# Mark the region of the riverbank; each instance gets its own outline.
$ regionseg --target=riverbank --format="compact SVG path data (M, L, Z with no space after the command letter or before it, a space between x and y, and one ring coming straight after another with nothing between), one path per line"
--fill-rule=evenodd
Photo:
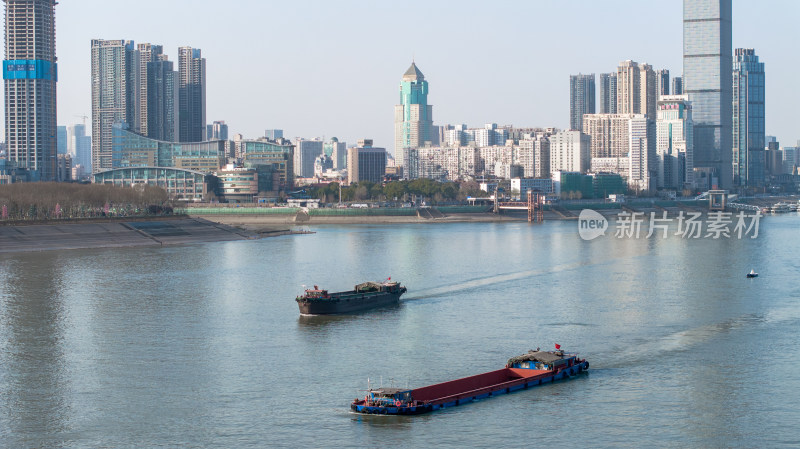
M208 242L256 239L263 236L259 233L200 218L185 218L180 218L126 221L112 221L88 222L76 224L45 224L0 226L0 253L30 252L71 249L116 248L175 245ZM288 228L272 229L273 235L291 232Z

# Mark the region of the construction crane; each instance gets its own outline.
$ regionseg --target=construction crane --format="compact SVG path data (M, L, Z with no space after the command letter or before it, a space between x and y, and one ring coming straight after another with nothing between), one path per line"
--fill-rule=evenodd
M83 120L83 124L85 127L86 123L86 119L89 118L87 115L74 115L75 117L82 118Z

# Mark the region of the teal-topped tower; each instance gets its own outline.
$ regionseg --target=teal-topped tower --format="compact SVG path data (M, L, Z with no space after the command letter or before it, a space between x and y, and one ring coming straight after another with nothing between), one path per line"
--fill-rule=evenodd
M397 166L405 166L409 165L407 150L422 147L428 144L437 144L438 136L433 132L432 106L428 104L428 83L419 69L413 62L404 74L400 86L400 104L395 106L395 158Z

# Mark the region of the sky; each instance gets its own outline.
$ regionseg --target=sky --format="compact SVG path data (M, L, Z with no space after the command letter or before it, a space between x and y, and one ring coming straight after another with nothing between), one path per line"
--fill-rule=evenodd
M336 137L353 145L360 138L373 138L376 146L394 150L393 108L399 101L399 82L413 58L429 83L434 125L461 124L479 128L486 123L524 127L569 127L569 74L613 72L620 61L631 59L680 76L682 69L682 0L638 0L416 1L393 2L337 0L319 1L211 0L61 0L56 8L57 54L59 62L58 125L80 123L83 115L91 116L90 39L125 39L162 45L173 62L181 45L200 48L207 61L207 121L226 120L231 134L240 133L246 138L263 137L265 129L283 128L285 137L324 138ZM766 132L790 147L800 138L798 119L800 59L795 48L795 27L800 14L800 2L793 0L733 0L733 47L754 48L766 68Z

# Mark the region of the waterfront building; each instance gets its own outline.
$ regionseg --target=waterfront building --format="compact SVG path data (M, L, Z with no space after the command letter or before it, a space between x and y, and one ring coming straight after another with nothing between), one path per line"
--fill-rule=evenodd
M202 57L200 49L189 47L179 47L179 65L178 88L179 106L178 110L179 126L179 134L178 138L180 142L197 142L205 140L206 124L206 60Z
M617 73L602 73L600 76L599 101L599 113L604 114L613 114L617 113Z
M148 185L160 187L166 191L171 199L202 201L208 190L208 175L198 171L176 168L154 167L129 167L101 171L92 174L92 182L96 184L104 184L117 186L132 187Z
M682 77L674 77L672 80L672 94L675 95L683 95L683 88Z
M752 49L736 48L733 69L733 103L732 107L733 127L733 135L732 139L733 149L733 180L735 185L742 187L762 187L765 182L765 161L764 157L765 135L765 80L764 65Z
M270 191L275 192L294 187L294 156L295 146L283 138L275 139L260 138L255 140L242 140L238 142L244 167L258 169L261 191Z
M620 174L628 180L628 185L645 190L649 190L651 174L655 160L655 131L654 122L643 114L594 114L584 116L584 134L590 137L591 172L608 172Z
M657 119L656 124L657 185L658 189L668 189L679 190L692 187L694 182L693 157L693 124L691 103L688 99L688 95L670 95L660 97L658 104Z
M143 136L126 129L126 124L118 123L113 126L112 153L112 168L143 167L172 167L207 173L215 171L226 164L225 141L185 142L165 142Z
M248 168L243 168L228 167L215 172L216 181L214 191L218 198L222 201L229 203L253 203L255 198L260 193L259 182L259 175L256 169Z
M550 172L553 173L557 171L568 171L585 173L589 170L591 157L590 148L590 137L582 132L575 130L561 131L549 137L550 145Z
M582 119L584 114L595 114L595 76L593 73L587 75L579 74L570 76L570 130L582 130Z
M732 69L733 65L732 48L732 0L683 0L683 92L689 95L692 106L694 126L694 168L712 176L703 187L729 189L733 186L732 173L732 102Z
M386 172L386 166L387 154L385 148L380 148L372 147L372 140L361 141L359 146L348 149L348 185L366 180L375 183L381 183Z
M432 105L428 105L428 83L413 61L403 76L400 85L400 104L395 106L395 158L399 166L403 166L406 162L404 154L405 149L419 148L427 145L434 145L438 144L433 128Z
M424 178L442 181L454 181L475 176L476 172L483 169L480 159L479 150L475 147L444 146L446 147L426 147L408 150L409 160L415 162L405 167L407 179L415 179Z
M57 154L68 154L68 143L67 126L57 126Z
M655 72L656 82L656 97L670 94L670 71L666 69L662 69ZM650 118L653 119L653 117Z
M57 153L56 120L57 74L55 40L55 0L5 0L5 58L3 65L5 112L5 138L7 158L15 163L17 167L28 171L31 180L52 181L56 179L56 157Z
M309 178L313 176L314 172L314 161L319 155L323 154L323 141L318 138L312 140L308 140L297 137L294 142L294 164L295 176L303 178Z
M609 195L620 194L625 194L627 191L627 184L624 177L616 173L605 173L600 172L596 173L590 173L592 180L593 198L608 198Z
M587 199L594 197L593 177L587 174L573 171L559 171L553 171L551 178L553 182L553 193L565 199Z
M92 171L101 171L113 168L112 153L113 125L119 123L132 123L135 116L134 92L135 86L132 67L134 52L134 42L126 40L91 40L92 100Z
M547 194L552 194L554 191L553 180L550 178L511 178L510 183L511 192L519 192L519 197L522 201L526 201L528 191L536 191Z

